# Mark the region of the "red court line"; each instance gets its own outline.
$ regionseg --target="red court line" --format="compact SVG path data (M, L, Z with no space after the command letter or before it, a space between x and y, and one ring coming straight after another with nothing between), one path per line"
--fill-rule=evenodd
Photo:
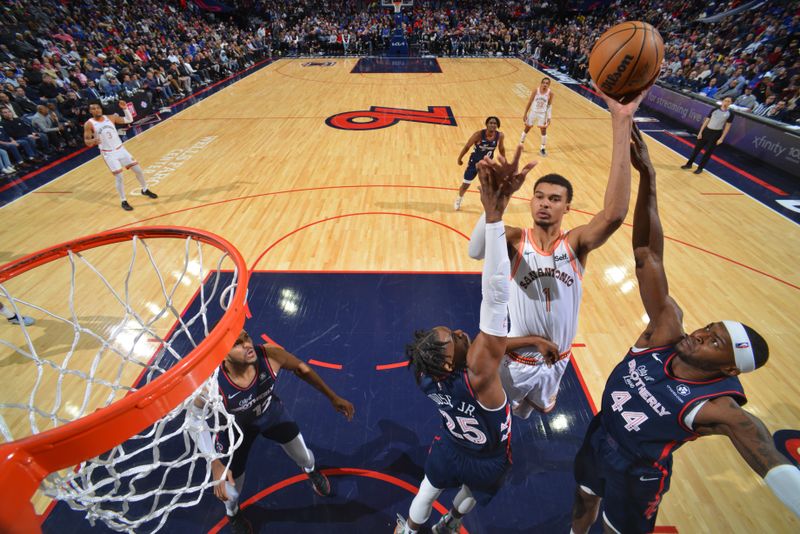
M398 487L407 491L412 494L416 495L418 488L403 480L387 474L375 471L357 468L332 468L328 469L323 469L322 473L329 477L334 476L348 476L346 475L358 476L382 481ZM240 509L246 508L274 493L284 488L300 482L308 481L308 477L304 474L299 474L272 485L257 493L245 501L240 505ZM208 531L208 534L217 534L228 522L226 517L221 520ZM447 507L436 501L432 505L437 511L443 515L448 511ZM465 527L461 527L460 534L469 534Z
M388 215L405 217L423 220L423 221L430 222L448 229L456 233L469 240L468 236L456 229L448 225L438 221L421 216L395 212L361 212L334 216L309 223L298 228L283 236L274 242L260 254L250 268L250 271L254 270L256 266L263 257L265 255L282 241L299 232L308 228L322 223L350 217L366 215Z
M409 365L409 361L400 362L388 364L376 365L375 369L379 371L393 369L402 367L406 367Z
M0 193L18 184L33 178L45 171L50 169L88 150L91 147L84 147L75 151L29 173L0 187Z
M678 530L677 527L671 526L655 526L652 534L678 534Z
M314 359L309 359L308 364L331 369L341 370L343 366L341 364L337 364L319 361Z
M751 181L766 188L776 194L782 196L788 196L788 194L779 188L770 184L730 163L712 154L711 159L725 166L741 175ZM695 144L671 133L666 131L663 133L693 148Z
M571 363L588 402L593 413L593 414L597 415L598 411L591 395L584 379L577 363L576 357L573 352L571 359Z
M574 348L582 348L587 346L583 343L573 343L571 346Z
M261 339L265 341L267 343L275 346L279 348L284 348L280 344L276 342L266 334L262 333L261 335Z

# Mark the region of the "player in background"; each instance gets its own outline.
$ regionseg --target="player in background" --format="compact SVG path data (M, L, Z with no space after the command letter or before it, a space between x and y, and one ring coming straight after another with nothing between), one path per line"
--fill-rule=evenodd
M120 118L118 114L104 115L100 102L96 101L89 104L89 111L91 118L84 124L84 141L87 147L98 146L107 165L115 178L117 190L121 200L121 207L127 211L134 209L127 201L122 177L123 169L132 169L141 186L141 194L152 199L158 198L157 194L149 190L141 168L138 163L124 147L115 125L120 124L129 124L134 120L125 101L120 100L119 105L123 112L124 116Z
M606 533L644 533L653 531L659 506L670 482L673 452L686 442L708 435L726 435L750 467L761 476L776 496L800 518L800 472L775 447L769 431L759 419L741 408L747 401L738 376L761 367L767 362L769 350L766 341L753 328L734 321L713 322L689 334L683 333L682 310L670 295L663 260L664 238L657 207L655 171L640 132L634 129L631 149L633 166L641 173L634 215L632 242L640 295L650 322L635 344L611 373L602 395L602 408L590 424L575 462L576 493L574 502L572 533L586 534L597 518L601 500L605 500L603 518Z
M457 212L462 204L464 195L477 174L476 164L486 156L492 158L494 154L494 150L497 149L501 156L505 156L505 150L503 142L504 138L504 134L499 131L500 123L500 119L491 115L485 121L486 128L473 133L467 141L458 157L458 164L460 167L463 163L463 158L471 147L474 148L464 172L462 185L460 186L458 196L454 203L454 208Z
M523 114L524 127L524 131L521 136L520 143L524 144L527 133L535 126L539 128L541 133L540 155L547 156L546 151L547 129L551 122L552 112L553 94L550 87L551 81L549 77L544 77L541 82L539 87L532 93L525 110Z

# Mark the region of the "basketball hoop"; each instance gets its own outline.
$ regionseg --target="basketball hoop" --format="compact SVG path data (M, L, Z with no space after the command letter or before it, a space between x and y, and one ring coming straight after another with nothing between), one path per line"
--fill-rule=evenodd
M394 9L394 13L396 14L400 14L403 4L403 0L392 0L392 4Z
M159 530L172 509L197 504L204 490L217 483L209 475L212 456L189 444L179 459L169 460L160 448L172 438L191 443L185 436L204 423L213 432L232 432L233 421L215 395L216 370L243 327L248 270L240 253L227 240L206 231L177 227L145 227L107 232L77 239L30 255L0 267L0 298L18 314L34 315L47 326L47 335L32 335L38 327L20 324L18 329L3 329L0 349L16 353L5 359L20 368L13 385L25 374L35 376L33 388L12 403L0 398L0 485L0 532L38 532L41 525L30 500L40 486L47 496L66 501L72 508L86 511L88 520L99 519L115 530ZM205 403L200 420L189 421L183 412L199 397ZM155 489L144 491L138 485L145 476L159 477L158 470L167 472ZM47 287L46 299L42 298L43 286L57 286L64 275L66 283L64 303L53 297L53 287ZM150 498L145 515L132 512L134 504ZM189 479L172 488L174 476L187 470ZM74 398L68 400L68 386L80 383ZM59 330L67 339L42 339ZM113 369L115 374L99 376L100 368ZM223 315L214 326L214 313ZM97 326L98 317L108 321ZM135 447L124 446L137 439Z

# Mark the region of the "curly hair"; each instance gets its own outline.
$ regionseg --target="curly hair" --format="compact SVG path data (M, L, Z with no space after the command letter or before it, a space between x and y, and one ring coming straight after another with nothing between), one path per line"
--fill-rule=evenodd
M406 346L405 353L414 372L416 381L419 385L420 380L423 375L429 376L435 379L439 379L449 374L448 364L448 360L444 350L448 342L444 341L439 341L433 329L428 330L417 330L414 334L414 341Z

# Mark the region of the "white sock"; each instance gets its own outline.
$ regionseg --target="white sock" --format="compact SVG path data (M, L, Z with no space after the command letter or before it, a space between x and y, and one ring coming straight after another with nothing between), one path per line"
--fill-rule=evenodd
M426 477L424 477L417 494L413 500L409 512L409 519L418 525L422 525L426 523L430 516L433 503L439 496L444 491L433 486Z
M13 311L10 307L6 307L2 305L0 305L0 315L8 319L10 319L14 318L16 314Z
M287 443L280 445L283 449L295 462L299 467L303 468L306 473L313 472L315 465L315 459L312 451L307 447L301 434L298 434L294 439Z
M143 172L140 166L138 164L130 168L132 169L143 190L147 190L148 188L147 184L144 178Z
M521 133L520 144L524 143L526 136L526 132Z
M462 516L466 515L473 509L476 504L476 502L469 489L466 485L463 485L453 500L453 508Z
M125 193L124 188L122 173L116 173L115 176L115 185L121 200L121 201L126 202L126 197Z
M543 149L545 148L547 136L546 135L542 135L541 138L541 148Z

